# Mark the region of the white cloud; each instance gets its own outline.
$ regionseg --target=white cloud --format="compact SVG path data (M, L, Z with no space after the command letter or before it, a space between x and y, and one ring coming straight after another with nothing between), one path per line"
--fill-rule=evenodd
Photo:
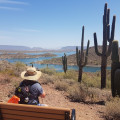
M34 29L20 29L20 31L29 32L42 32L40 30Z
M28 5L28 3L24 2L17 1L13 0L0 0L0 3L11 4L15 4L24 5Z
M0 6L0 9L9 10L15 10L18 11L23 9L11 7Z
M14 39L10 36L0 36L0 40L9 40Z

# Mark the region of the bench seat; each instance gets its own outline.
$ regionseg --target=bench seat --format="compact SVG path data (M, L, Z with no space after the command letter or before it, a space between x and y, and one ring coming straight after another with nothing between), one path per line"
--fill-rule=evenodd
M47 107L32 105L17 104L9 103L0 103L0 120L75 120L75 109L71 110L72 109L63 108L51 107Z

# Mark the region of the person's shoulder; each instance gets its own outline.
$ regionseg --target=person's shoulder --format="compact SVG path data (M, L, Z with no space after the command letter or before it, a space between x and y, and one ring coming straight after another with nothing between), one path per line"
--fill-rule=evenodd
M39 82L37 82L33 84L35 85L33 86L41 87L40 83Z

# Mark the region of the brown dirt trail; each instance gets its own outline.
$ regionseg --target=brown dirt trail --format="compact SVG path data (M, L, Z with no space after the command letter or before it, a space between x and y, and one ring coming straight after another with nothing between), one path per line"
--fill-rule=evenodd
M42 85L42 86L46 93L46 98L43 99L43 101L40 97L40 102L49 105L47 106L57 107L61 107L73 109L73 107L76 111L76 120L104 120L104 118L102 117L104 113L105 109L105 106L104 105L90 104L86 104L82 103L72 102L66 97L64 92L63 91L59 91L55 90L52 86L44 85Z

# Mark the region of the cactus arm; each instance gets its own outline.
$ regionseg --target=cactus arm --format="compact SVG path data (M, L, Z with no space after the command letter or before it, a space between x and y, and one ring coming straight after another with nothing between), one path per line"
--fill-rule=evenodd
M110 25L107 25L107 34L108 42L110 42Z
M110 41L112 42L114 39L115 28L116 16L113 16L112 27L111 33L111 37Z
M110 18L110 9L107 9L107 26L109 24Z
M94 35L94 39L95 51L98 56L102 56L102 55L98 50L97 37L95 32Z
M113 16L112 27L111 34L111 38L108 39L109 43L108 50L106 54L107 57L110 56L111 52L112 42L114 39L115 27L116 16ZM110 29L110 28L109 27L109 29Z
M109 42L108 50L107 51L106 56L109 57L111 53L112 47L111 49L112 45L112 42Z
M82 65L83 57L83 52L84 40L84 25L82 28L82 32L81 45L81 53L80 62Z
M83 63L82 67L83 67L87 64L88 56L89 47L90 41L88 40L86 53L84 65Z

